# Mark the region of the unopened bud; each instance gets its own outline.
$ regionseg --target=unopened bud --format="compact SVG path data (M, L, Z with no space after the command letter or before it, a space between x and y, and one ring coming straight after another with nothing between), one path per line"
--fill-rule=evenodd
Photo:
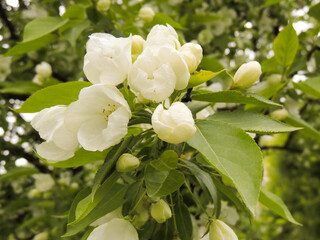
M111 4L111 0L99 0L97 3L97 10L100 12L105 12L109 10Z
M279 84L280 83L282 78L280 74L274 74L270 75L267 79L267 82L271 85Z
M30 190L28 194L28 198L32 199L37 198L39 198L41 196L41 192L37 189L34 189Z
M281 109L274 111L270 114L271 118L275 119L276 120L280 120L278 121L285 119L288 115L288 111L285 109Z
M242 64L235 74L234 77L234 86L245 87L247 87L251 85L257 81L262 73L261 66L257 61L252 61L245 64Z
M121 155L116 164L116 170L119 172L129 172L135 170L140 164L140 160L136 157L131 154L125 153Z
M38 234L34 236L33 240L47 240L49 238L49 234L46 232L40 232L42 233L38 233Z
M194 72L197 68L201 61L203 56L202 53L202 48L199 44L191 43L186 43L181 47L179 51L180 51L182 55L188 66L189 71L190 73Z
M40 64L36 65L35 70L37 74L44 78L50 77L52 73L52 70L51 65L46 62L41 62Z
M132 38L132 46L131 51L132 55L138 55L142 53L145 41L140 35L133 35Z
M165 201L161 199L157 203L153 204L152 203L151 210L151 215L158 223L162 223L166 221L167 219L171 218L172 214L171 210L169 206Z
M138 15L140 19L144 20L149 22L152 21L155 15L155 13L151 7L145 6L141 8Z
M213 220L211 224L210 223L209 235L209 239L212 240L238 240L238 238L236 234L234 232L228 225L223 222L219 220Z

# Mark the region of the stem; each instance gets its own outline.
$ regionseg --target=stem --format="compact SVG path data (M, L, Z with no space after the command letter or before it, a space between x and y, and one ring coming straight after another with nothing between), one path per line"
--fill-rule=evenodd
M173 206L174 206L173 201L172 194L170 194L170 198L172 213L174 225L174 230L175 228L174 235L177 236L178 234L178 230L176 220L176 218Z

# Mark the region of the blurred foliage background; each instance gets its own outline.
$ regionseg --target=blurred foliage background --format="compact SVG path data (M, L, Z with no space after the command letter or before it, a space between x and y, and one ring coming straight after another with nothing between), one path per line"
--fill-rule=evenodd
M196 41L201 44L204 50L204 57L200 67L208 70L217 71L225 68L232 73L242 64L251 60L258 60L262 65L264 75L260 78L261 83L271 81L269 76L282 71L274 64L272 44L279 31L291 21L299 37L300 44L296 59L289 72L289 77L293 81L277 96L277 100L284 104L291 115L304 119L308 125L305 130L287 134L256 136L255 139L263 149L265 170L263 183L267 189L281 196L297 220L302 223L303 227L296 226L282 219L261 207L251 224L244 213L238 212L240 216L234 223L239 239L256 239L271 240L284 239L317 240L320 234L320 134L319 97L320 91L301 91L292 88L296 84L314 76L320 87L320 40L319 36L320 20L320 5L318 0L250 0L170 0L147 1L137 0L112 0L109 7L96 0L61 1L53 0L1 0L0 5L0 150L0 239L59 239L66 229L66 217L73 199L78 190L92 183L94 175L101 163L100 162L73 169L63 169L48 167L39 160L33 150L34 144L39 143L41 139L26 120L30 119L30 114L19 115L12 110L17 107L38 89L62 82L83 80L82 64L88 35L95 32L108 32L118 37L133 34L145 36L153 25L169 23L178 31L181 41ZM56 17L62 25L49 32L50 34L31 41L25 41L23 35L25 25L35 18ZM37 81L35 66L44 61L52 66L52 76ZM150 6L156 14L151 21L139 11L144 6ZM214 78L212 82L224 82L224 74ZM80 239L80 235L76 237L67 239Z

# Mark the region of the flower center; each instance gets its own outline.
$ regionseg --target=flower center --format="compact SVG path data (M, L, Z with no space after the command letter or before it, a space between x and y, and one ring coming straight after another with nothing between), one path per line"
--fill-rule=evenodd
M102 109L102 112L104 116L105 121L108 122L109 115L113 113L117 108L118 107L114 104L108 104L107 107Z

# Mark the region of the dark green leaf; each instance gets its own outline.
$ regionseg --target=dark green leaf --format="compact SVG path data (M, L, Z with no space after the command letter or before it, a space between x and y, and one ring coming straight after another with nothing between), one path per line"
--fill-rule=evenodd
M188 207L184 204L182 197L180 196L174 207L174 213L176 218L176 222L178 230L178 233L181 240L192 240L193 238L192 234L193 230L193 226L192 223L191 218Z
M294 82L295 87L300 89L301 90L305 93L317 98L320 98L320 77L314 77L309 79L303 82L295 83Z
M175 151L171 150L166 150L168 151L163 152L159 158L159 159L151 161L150 164L155 168L160 171L166 171L176 169L178 162L178 155Z
M320 3L318 3L310 7L308 14L316 19L320 22L320 13L319 15L320 9Z
M71 207L69 211L68 220L68 222L72 222L75 221L76 217L76 209L78 205L78 203L89 195L90 195L91 191L89 187L87 187L78 192L78 193L74 199L72 203Z

